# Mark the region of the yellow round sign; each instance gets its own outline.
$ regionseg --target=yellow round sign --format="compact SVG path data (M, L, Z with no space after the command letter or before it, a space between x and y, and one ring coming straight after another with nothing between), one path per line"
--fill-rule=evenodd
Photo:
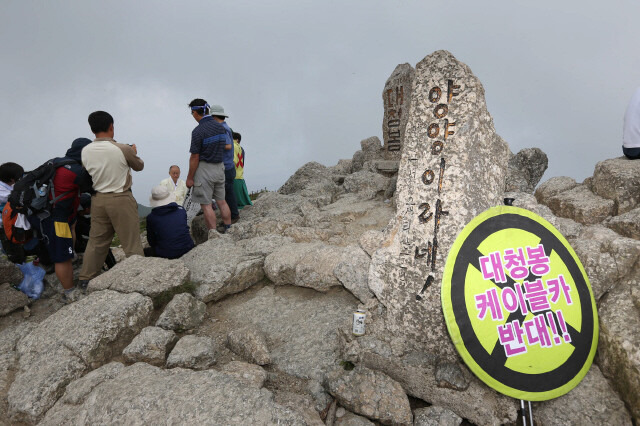
M448 330L455 346L468 367L487 385L504 394L519 399L539 401L555 398L568 392L579 383L588 371L595 355L598 338L597 309L586 273L574 251L566 240L549 222L527 210L510 206L500 206L489 209L473 219L458 236L448 256L444 272L441 294L443 311Z

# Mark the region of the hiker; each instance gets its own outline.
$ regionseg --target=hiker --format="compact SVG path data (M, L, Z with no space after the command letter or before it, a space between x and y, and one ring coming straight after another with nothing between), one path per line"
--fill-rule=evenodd
M176 198L174 193L169 191L164 185L158 185L152 189L152 193L149 201L153 211L146 217L147 229L147 237L150 247L144 249L145 256L150 257L160 257L170 259L179 258L194 247L194 243L190 235L186 212L184 208L176 203Z
M222 106L218 105L214 105L210 107L210 113L214 120L222 125L226 131L227 143L225 146L224 156L225 178L225 199L230 210L231 220L232 224L237 222L239 218L239 214L234 189L235 172L234 155L232 131L225 120L229 116L226 115Z
M114 119L108 112L96 111L89 115L88 120L91 130L95 135L96 139L82 150L82 163L93 179L93 188L95 192L91 200L91 230L79 277L81 287L86 288L88 282L99 273L105 261L115 232L119 237L126 256L137 255L144 255L140 239L138 210L137 203L131 191L132 179L131 170L140 171L144 168L144 162L137 154L136 144L130 145L118 143L114 140Z
M40 225L43 235L41 236L50 258L55 265L55 273L64 290L63 301L68 303L75 301L79 298L79 293L73 283L73 268L72 261L75 255L74 249L75 241L75 226L80 199L80 193L91 190L91 179L81 163L81 151L92 142L86 138L79 138L75 140L67 151L65 157L53 159L53 164L75 159L75 163L65 165L57 168L53 178L53 194L49 194L49 200L58 199L53 203L50 216L42 220Z
M241 138L241 134L233 131L234 151L234 161L236 173L234 183L234 190L238 209L242 209L245 205L252 205L252 203L243 177L245 156L245 150L240 146Z
M623 145L622 149L625 156L630 159L640 159L640 87L634 93L629 103L624 117L623 132Z
M187 188L193 187L192 194L192 201L201 205L206 224L209 230L216 229L217 224L215 212L212 207L212 200L216 201L221 214L224 225L222 233L229 229L231 224L231 214L225 198L225 167L223 161L225 147L231 142L224 127L209 115L210 109L208 103L203 99L198 98L191 101L189 105L192 117L199 123L192 131L190 150L189 169L186 184Z
M169 191L174 193L176 204L183 205L187 191L186 185L184 181L179 179L180 175L180 168L176 165L171 165L169 171L169 177L161 181L160 184L166 187Z
M7 200L16 181L20 179L24 173L22 166L12 162L8 162L0 165L0 211L4 210ZM9 241L6 236L4 231L4 227L0 226L0 242L2 249L12 263L23 263L24 259L24 251L21 245L17 245ZM0 215L0 225L2 224L2 218Z

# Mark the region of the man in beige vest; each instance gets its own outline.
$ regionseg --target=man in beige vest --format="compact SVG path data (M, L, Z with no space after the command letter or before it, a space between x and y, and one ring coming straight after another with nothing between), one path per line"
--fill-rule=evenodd
M86 288L88 281L98 275L105 261L114 233L117 233L127 258L133 254L144 255L140 239L137 203L131 191L132 179L131 170L140 171L144 168L144 161L137 156L137 146L117 143L114 139L114 120L108 112L97 111L90 114L88 120L96 139L82 150L82 163L92 178L96 194L92 196L91 209L91 229L79 277L81 287Z

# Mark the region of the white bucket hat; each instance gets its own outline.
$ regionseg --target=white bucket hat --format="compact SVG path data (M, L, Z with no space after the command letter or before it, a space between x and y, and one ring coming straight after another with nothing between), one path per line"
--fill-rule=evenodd
M169 191L164 185L158 185L153 188L151 197L149 198L150 204L152 208L163 206L176 201L175 193Z
M213 116L216 116L229 117L229 116L225 114L224 109L221 105L211 105L209 114Z

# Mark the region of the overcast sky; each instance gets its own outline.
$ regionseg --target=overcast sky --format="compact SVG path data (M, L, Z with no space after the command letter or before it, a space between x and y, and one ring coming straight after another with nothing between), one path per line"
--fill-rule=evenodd
M301 165L312 160L330 166L342 158L351 158L361 140L373 135L382 138L382 91L386 80L399 62L414 65L434 50L445 49L469 66L485 87L487 103L497 131L515 152L527 147L539 147L549 155L549 168L542 180L565 174L579 181L592 174L596 162L621 155L622 116L633 91L640 85L640 57L638 53L640 1L608 2L591 0L458 2L343 0L306 1L296 0L201 2L165 1L0 1L0 162L15 161L29 170L51 157L63 155L75 137L93 137L86 121L90 112L103 109L114 115L116 141L136 144L145 164L144 171L134 174L134 196L146 205L151 188L167 175L170 164L179 164L186 179L191 131L196 124L186 105L196 96L225 108L230 126L243 135L242 144L246 150L245 179L250 191L279 188Z

